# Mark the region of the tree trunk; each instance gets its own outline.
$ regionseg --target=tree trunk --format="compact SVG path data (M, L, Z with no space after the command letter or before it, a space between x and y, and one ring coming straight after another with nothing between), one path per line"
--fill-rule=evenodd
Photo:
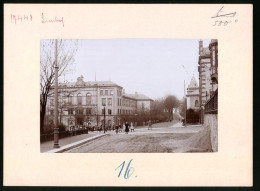
M43 108L41 108L40 117L40 133L43 134L44 132L44 126L45 112L45 107L40 106Z

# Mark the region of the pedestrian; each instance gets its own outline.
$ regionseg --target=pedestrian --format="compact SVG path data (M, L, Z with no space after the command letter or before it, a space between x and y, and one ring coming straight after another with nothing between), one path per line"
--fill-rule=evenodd
M122 132L122 127L120 123L118 126L119 132Z
M129 131L129 125L127 121L125 125L125 131L127 135Z
M134 131L134 126L132 122L131 124L131 128L130 126L131 132Z
M148 130L151 129L152 131L152 127L151 120L149 120L148 125Z
M119 128L119 126L117 125L115 126L116 134L118 134Z
M126 124L123 124L122 129L122 131L125 131L126 126L124 125Z

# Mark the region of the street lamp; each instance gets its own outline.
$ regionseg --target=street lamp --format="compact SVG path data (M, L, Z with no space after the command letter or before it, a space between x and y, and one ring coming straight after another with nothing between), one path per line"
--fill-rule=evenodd
M58 54L57 45L58 41L56 38L55 47L55 111L54 109L55 120L54 137L54 146L52 147L57 148L61 147L59 145L59 136L58 119L58 67L59 69L58 64Z
M135 113L135 121L136 121L135 125L137 128L137 115L139 114Z
M106 114L105 116L106 111L105 108L106 104L105 103L101 104L104 106L104 134L106 132L105 129L105 122L106 118L105 120Z

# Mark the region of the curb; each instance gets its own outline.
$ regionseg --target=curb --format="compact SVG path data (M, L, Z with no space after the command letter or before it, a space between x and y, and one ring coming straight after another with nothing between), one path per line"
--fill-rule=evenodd
M75 142L61 147L62 148L53 149L49 151L43 153L62 153L66 151L70 150L74 148L89 142L93 141L102 137L104 137L110 134L101 134L103 135L98 135L93 137L87 138L80 141Z

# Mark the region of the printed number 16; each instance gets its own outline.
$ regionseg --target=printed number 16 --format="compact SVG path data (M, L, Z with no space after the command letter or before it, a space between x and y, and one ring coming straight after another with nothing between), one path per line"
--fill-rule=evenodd
M128 164L125 170L124 178L126 179L130 178L134 171L135 171L133 167L130 167L130 165L133 159L131 159ZM123 171L125 163L125 161L119 165L115 170L116 170L121 166L122 166L120 171L118 175L119 178L120 176L122 171Z

